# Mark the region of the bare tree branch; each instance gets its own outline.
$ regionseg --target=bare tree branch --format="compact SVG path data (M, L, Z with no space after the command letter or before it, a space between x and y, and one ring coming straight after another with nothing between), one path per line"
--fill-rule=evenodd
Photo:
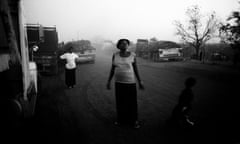
M196 52L196 55L200 54L199 53L200 48L205 45L206 42L213 38L217 27L217 22L216 18L215 13L213 13L209 16L206 24L204 30L202 30L203 23L202 20L203 17L201 13L200 12L200 8L196 5L193 6L187 9L186 14L189 19L187 24L188 24L187 28L185 28L183 24L181 22L177 21L175 21L176 31L176 35L180 36L181 39L191 46L195 48Z

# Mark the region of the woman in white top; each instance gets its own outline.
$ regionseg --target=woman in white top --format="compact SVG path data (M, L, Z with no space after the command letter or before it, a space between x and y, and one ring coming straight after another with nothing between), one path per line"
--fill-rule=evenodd
M73 52L73 47L70 47L68 51L69 52L67 52L60 56L61 59L66 59L65 70L65 82L68 88L73 88L76 83L75 70L76 72L76 58L78 58L78 55L74 53Z
M116 124L134 126L134 128L139 128L140 126L138 121L137 98L136 81L135 76L137 80L140 89L144 89L143 82L141 81L137 67L137 63L135 55L136 54L127 50L130 43L131 42L127 39L120 39L117 44L117 47L120 51L113 54L112 61L112 65L110 73L107 84L107 89L111 89L111 81L114 75L115 79L115 92L116 100L117 118L117 122L114 123Z

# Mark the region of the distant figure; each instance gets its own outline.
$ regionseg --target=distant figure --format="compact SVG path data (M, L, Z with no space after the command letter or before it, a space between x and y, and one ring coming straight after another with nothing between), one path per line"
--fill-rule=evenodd
M76 68L76 58L78 58L78 55L74 53L73 52L73 47L71 47L67 50L69 51L60 56L61 59L66 59L65 70L65 82L68 88L73 88L76 83L76 78L75 74Z
M111 90L111 81L114 75L115 77L115 91L116 101L117 117L117 121L114 123L117 125L123 125L132 126L135 128L140 128L140 125L138 119L137 93L135 76L136 76L139 86L140 89L144 89L143 83L140 78L138 71L136 57L135 58L135 53L128 51L128 47L130 43L131 42L127 39L120 39L117 44L117 48L121 51L119 51L113 54L112 60L112 64L110 73L107 84L107 89Z
M179 124L184 126L185 125L192 126L195 124L189 118L189 113L192 108L192 103L194 96L192 89L192 88L196 83L196 79L192 77L190 77L186 79L185 84L185 88L181 93L179 97L178 103L175 107L172 113L172 120L173 120Z

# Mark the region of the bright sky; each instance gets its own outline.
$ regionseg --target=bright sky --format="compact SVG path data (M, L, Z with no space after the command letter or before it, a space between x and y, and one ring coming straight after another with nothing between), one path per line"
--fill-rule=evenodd
M232 11L239 9L240 5L237 0L23 0L26 20L29 23L38 23L47 26L51 26L56 25L59 35L59 41L67 41L81 39L90 39L102 37L111 40L116 41L120 38L127 38L135 42L139 38L149 39L155 37L159 40L166 40L179 41L179 38L175 34L175 27L173 24L173 20L179 20L183 23L187 18L185 14L187 8L192 5L197 4L200 6L202 13L209 13L213 11L224 21L229 16Z

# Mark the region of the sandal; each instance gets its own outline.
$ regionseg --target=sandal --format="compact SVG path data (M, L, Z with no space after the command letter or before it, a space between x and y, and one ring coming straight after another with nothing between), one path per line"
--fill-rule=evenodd
M114 125L119 126L120 124L116 121L115 120Z
M134 125L134 126L135 129L139 129L141 126L139 122L140 121L136 121Z

